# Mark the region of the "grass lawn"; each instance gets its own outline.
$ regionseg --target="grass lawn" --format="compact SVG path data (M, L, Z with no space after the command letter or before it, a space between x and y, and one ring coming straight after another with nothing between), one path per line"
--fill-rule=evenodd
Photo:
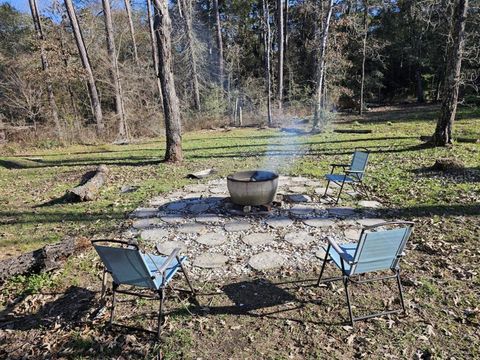
M377 358L476 358L480 357L480 283L477 263L480 258L480 143L457 143L453 148L422 148L419 136L433 133L436 108L386 109L369 113L365 117L343 116L331 127L343 129L371 129L373 134L351 134L328 132L316 135L297 136L271 129L242 129L192 132L184 135L185 162L180 167L161 163L164 147L163 138L127 145L76 146L50 149L31 149L6 145L0 152L0 259L38 248L68 235L96 238L113 237L120 232L127 214L150 198L193 182L185 177L189 172L215 167L220 178L235 170L275 165L282 175L300 175L320 179L330 170L329 163L347 161L356 146L369 148L372 152L366 183L371 194L389 208L396 209L395 217L416 222L415 232L407 246L408 254L402 264L408 316L384 318L362 322L353 330L344 324L347 314L341 287L317 288L306 282L295 281L314 278L316 273L291 273L289 278L279 278L273 273L247 279L227 279L224 284L202 283L201 302L209 307L200 314L181 299L172 299L166 308L170 312L161 345L157 345L150 335L123 330L109 331L104 328L106 316L95 312L99 307L100 265L92 250L68 260L64 268L48 274L15 277L0 287L0 358L40 358L54 352L66 358L151 358L160 351L166 358L259 359L372 357ZM106 164L111 170L109 182L102 190L98 200L86 203L63 203L54 201L79 182L82 174L100 164ZM394 284L361 285L355 292L356 311L382 307L395 301ZM480 111L462 108L453 131L460 137L480 139ZM437 158L454 157L463 161L467 169L464 173L450 174L428 171ZM136 313L150 310L150 304L139 301L126 303L124 312L133 324L149 326L153 323ZM247 292L260 294L244 308L235 305ZM120 193L122 185L140 186L137 192ZM223 286L232 289L233 297L218 291ZM345 196L343 205L352 201ZM281 305L273 300L286 299Z

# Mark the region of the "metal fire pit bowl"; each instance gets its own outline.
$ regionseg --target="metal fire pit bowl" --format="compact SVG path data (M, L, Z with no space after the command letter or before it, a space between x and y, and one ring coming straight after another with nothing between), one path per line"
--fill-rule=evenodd
M278 174L272 171L262 170L255 170L251 171L243 171L232 174L227 177L227 186L231 197L231 201L237 205L252 206L266 205L272 202L276 193L278 185Z

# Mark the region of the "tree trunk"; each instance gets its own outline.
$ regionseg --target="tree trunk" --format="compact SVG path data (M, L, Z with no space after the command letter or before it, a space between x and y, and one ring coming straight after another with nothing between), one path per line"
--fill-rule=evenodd
M416 82L416 86L417 102L420 103L425 103L424 90L422 75L420 67L418 64L415 72Z
M36 0L29 0L29 3L35 30L38 39L40 43L40 47L42 70L47 73L49 66L46 54L44 43L45 40L40 19ZM59 118L58 114L58 110L55 99L51 82L49 78L48 74L46 78L47 91L51 114L55 125L56 134L59 139L63 139L63 132L61 127Z
M81 31L75 11L71 0L64 0L65 5L67 12L73 31L77 46L83 66L87 76L87 81L89 96L91 104L93 117L97 127L97 131L99 135L104 135L104 125L101 105L90 62Z
M160 102L161 104L163 98L161 85L159 73L159 65L158 52L154 29L153 22L153 18L151 8L152 10L152 5L151 0L146 0L149 29L149 33L150 37L152 53L152 58L156 81ZM163 109L163 103L162 106Z
M272 120L271 105L271 79L270 60L271 40L271 36L270 23L269 18L270 18L268 5L267 0L262 1L263 6L264 18L264 27L263 31L264 39L264 45L265 57L264 61L265 71L267 90L267 105L268 127L272 126L273 122Z
M278 57L278 109L282 111L283 101L284 63L284 25L283 4L282 0L277 0L277 6L278 24L277 35Z
M106 34L107 50L110 62L110 74L114 89L115 97L116 114L118 118L118 132L117 136L119 140L124 140L128 139L128 135L125 117L123 101L123 97L118 66L116 50L113 33L113 26L111 14L111 10L109 0L102 0L102 4L103 8Z
M67 199L74 201L90 201L95 200L98 194L100 188L106 183L109 171L105 165L101 165L94 171L89 171L84 175L80 185L67 192Z
M218 59L217 57L218 71L218 81L223 89L224 83L224 70L223 49L222 30L220 18L218 0L213 0L213 9L215 16L216 33L217 49L217 53Z
M360 101L359 114L363 116L364 106L364 94L365 74L366 52L368 32L368 1L364 0L364 12L363 23L364 27L363 42L362 57L361 78Z
M192 77L193 97L195 109L199 111L201 110L200 95L198 75L197 66L197 60L195 52L194 45L195 40L193 30L193 15L192 0L180 0L178 4L182 3L185 29L186 34L187 45L189 53L190 66L192 71Z
M452 30L451 37L452 38L451 49L448 56L447 71L444 83L444 91L440 117L438 120L436 128L432 138L432 144L436 146L444 146L448 144L452 144L452 130L453 124L456 114L459 91L461 71L461 67L465 38L465 26L468 8L468 0L456 0L454 18L455 24Z
M321 41L320 51L318 59L317 78L317 84L315 100L315 109L313 123L313 129L311 130L317 131L319 130L320 118L323 117L322 112L322 101L324 81L324 77L326 49L333 6L334 0L329 0L329 4L326 17L324 23ZM322 127L325 124L321 124Z
M125 6L126 11L129 24L130 33L131 35L133 48L135 64L136 62L137 66L139 62L138 55L137 47L135 37L135 32L133 24L131 7L130 0L124 0Z
M166 140L166 146L165 161L175 163L183 160L181 137L181 124L179 102L176 93L172 68L171 29L171 22L168 10L168 4L167 0L154 0L154 27L157 43L159 62L159 73L162 87L163 101L163 107L165 120Z
M289 0L285 0L284 2L285 6L284 13L284 55L283 57L284 61L284 70L286 69L287 74L286 78L284 75L284 89L285 87L289 90L286 91L286 96L283 97L287 99L287 102L289 99L291 79L291 69L289 65L288 58L288 30L289 8ZM286 87L285 83L287 83Z

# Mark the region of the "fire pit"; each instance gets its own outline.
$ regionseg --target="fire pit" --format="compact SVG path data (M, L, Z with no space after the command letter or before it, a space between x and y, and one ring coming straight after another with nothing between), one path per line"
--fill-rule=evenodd
M231 200L234 204L246 206L257 206L270 204L274 200L278 185L278 174L272 171L262 170L255 170L251 171L243 171L232 174L227 177L227 185L231 198Z

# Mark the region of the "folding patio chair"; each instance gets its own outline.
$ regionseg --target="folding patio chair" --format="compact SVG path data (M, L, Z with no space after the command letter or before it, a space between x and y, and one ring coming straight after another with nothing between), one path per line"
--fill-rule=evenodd
M366 170L369 154L369 150L365 148L355 148L352 160L350 164L331 164L332 168L331 173L324 176L328 182L323 197L326 197L330 182L332 182L340 186L340 189L335 204L338 204L339 199L345 184L350 184L353 186L358 185L361 187L365 194L368 194L362 181ZM343 174L334 174L335 169L340 167L343 168Z
M100 257L104 265L104 269L102 285L102 298L106 288L106 273L110 274L113 280L112 289L113 296L112 303L110 321L111 326L113 322L116 300L116 294L118 293L160 300L158 319L157 337L159 338L163 319L163 311L166 287L170 282L179 269L182 271L196 303L195 291L191 284L183 264L186 260L186 256L179 257L180 249L178 248L174 249L168 257L155 255L141 252L137 245L117 240L93 240L92 244ZM142 292L119 289L120 286L126 286L137 287L147 289L152 291L153 295Z
M405 312L405 308L401 283L400 276L399 260L403 255L405 245L413 229L413 223L400 221L398 222L386 222L366 227L362 230L358 243L337 244L333 238L329 237L325 257L318 280L317 287L321 283L342 280L344 285L351 324L354 326L354 321L395 313ZM380 280L392 279L396 277L400 297L401 309L392 310L354 318L350 300L348 288L349 283L360 284ZM321 280L327 261L333 261L336 266L341 270L342 276ZM384 270L391 270L394 275L383 276L364 279L360 279L360 275ZM378 229L385 226L384 230Z

